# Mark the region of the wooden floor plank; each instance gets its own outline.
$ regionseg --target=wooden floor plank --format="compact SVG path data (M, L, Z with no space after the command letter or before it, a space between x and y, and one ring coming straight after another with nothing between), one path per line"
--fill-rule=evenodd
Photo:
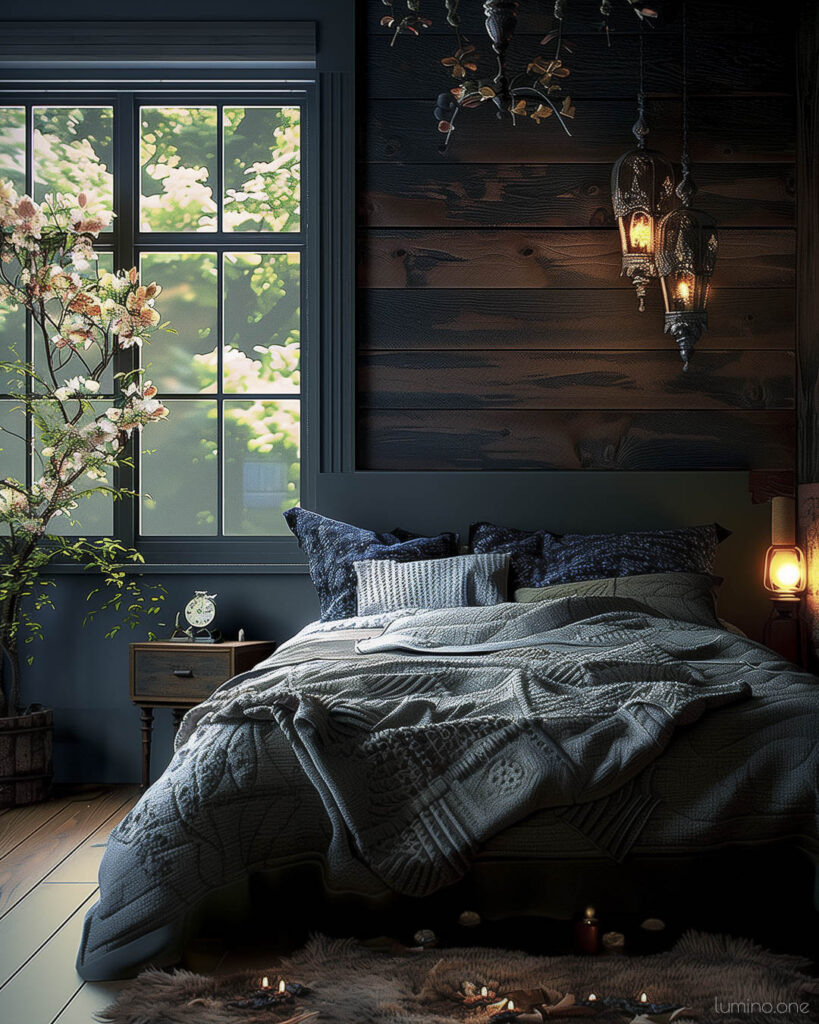
M71 1000L55 1017L51 1024L91 1024L96 1019L95 1015L113 1002L116 998L118 992L127 982L114 982L101 983L84 983Z
M25 840L72 802L67 796L41 803L10 809L0 820L0 859L4 858Z
M14 906L101 826L126 805L131 798L130 792L117 789L107 792L93 801L71 803L35 833L21 843L7 856L0 861L0 918Z
M22 1024L50 1024L69 1003L83 983L74 967L77 949L79 945L85 912L96 897L93 893L0 991L0 1020Z
M2 954L0 961L0 991L10 980L26 963L96 891L96 884L56 885L42 882L12 909L0 922L0 947Z
M96 883L99 865L110 832L125 816L139 799L139 792L135 786L126 802L101 825L78 847L70 854L53 870L45 876L45 881L49 883Z

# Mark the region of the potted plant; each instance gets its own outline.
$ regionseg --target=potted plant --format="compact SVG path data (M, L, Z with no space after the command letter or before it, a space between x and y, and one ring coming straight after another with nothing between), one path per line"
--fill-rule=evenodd
M157 330L169 330L154 306L161 287L141 284L136 268L120 273L100 272L94 241L111 219L87 194L46 196L42 204L17 194L8 182L0 181L0 305L24 310L32 324L34 357L26 360L12 347L9 361L0 362L0 391L12 394L11 409L0 434L0 807L31 802L47 796L51 777L52 712L37 705L24 706L21 688L21 648L43 635L36 613L53 605L53 580L46 574L54 561L74 561L102 575L98 601L85 620L106 608L121 612L124 624L134 626L146 614L158 614L163 594L162 587L143 588L138 577L126 571L128 563L142 562L141 556L114 539L59 535L54 528L60 520L72 522L80 504L101 493L117 500L132 493L112 485L114 468L131 464L129 439L149 423L163 419L168 413L140 368L114 373L114 358L121 349L137 349ZM105 635L112 636L122 627L116 625Z

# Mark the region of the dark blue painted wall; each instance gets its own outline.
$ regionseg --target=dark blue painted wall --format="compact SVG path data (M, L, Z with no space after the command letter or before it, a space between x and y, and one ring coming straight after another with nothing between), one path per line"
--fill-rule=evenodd
M56 721L55 774L60 781L132 782L139 778L140 752L139 714L128 698L128 642L145 638L145 631L123 631L110 641L103 636L116 620L115 616L103 618L84 628L82 624L87 607L88 579L74 575L57 576L56 610L42 617L47 639L29 648L35 655L34 665L25 671L25 697L53 707ZM241 575L200 575L157 576L168 590L167 613L159 619L171 625L175 611L183 608L195 589L206 588L217 595L218 624L227 636L235 637L238 628L245 627L247 639L270 639L281 642L317 616L318 606L309 578L305 574ZM171 756L170 712L159 711L155 716L154 775Z

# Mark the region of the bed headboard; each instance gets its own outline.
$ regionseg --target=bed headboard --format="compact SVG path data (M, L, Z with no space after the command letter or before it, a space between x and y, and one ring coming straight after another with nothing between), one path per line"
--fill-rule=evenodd
M630 530L690 526L717 521L733 532L720 546L715 571L726 579L720 595L719 614L759 640L770 605L760 579L765 551L770 542L770 509L768 503L752 504L747 471L611 472L506 472L366 472L351 474L320 474L318 506L323 514L379 530L399 526L426 533L457 529L466 540L470 521L483 519L526 529L545 528L558 532L618 532Z

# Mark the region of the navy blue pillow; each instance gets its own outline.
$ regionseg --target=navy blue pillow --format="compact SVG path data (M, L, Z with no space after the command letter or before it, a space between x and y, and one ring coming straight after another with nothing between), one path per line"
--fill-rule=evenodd
M322 622L356 616L357 604L356 595L357 579L353 563L373 559L389 559L402 562L449 557L457 554L457 534L446 533L433 537L423 537L398 529L391 533L377 533L327 518L299 507L295 507L283 513L285 520L298 541L300 547L307 555L310 575L319 596Z
M511 556L510 569L510 590L586 580L667 572L712 573L717 545L731 533L717 524L672 530L644 531L620 534L575 534L557 535L544 531L524 531L482 522L472 524L470 530L470 547L475 553L509 552Z

